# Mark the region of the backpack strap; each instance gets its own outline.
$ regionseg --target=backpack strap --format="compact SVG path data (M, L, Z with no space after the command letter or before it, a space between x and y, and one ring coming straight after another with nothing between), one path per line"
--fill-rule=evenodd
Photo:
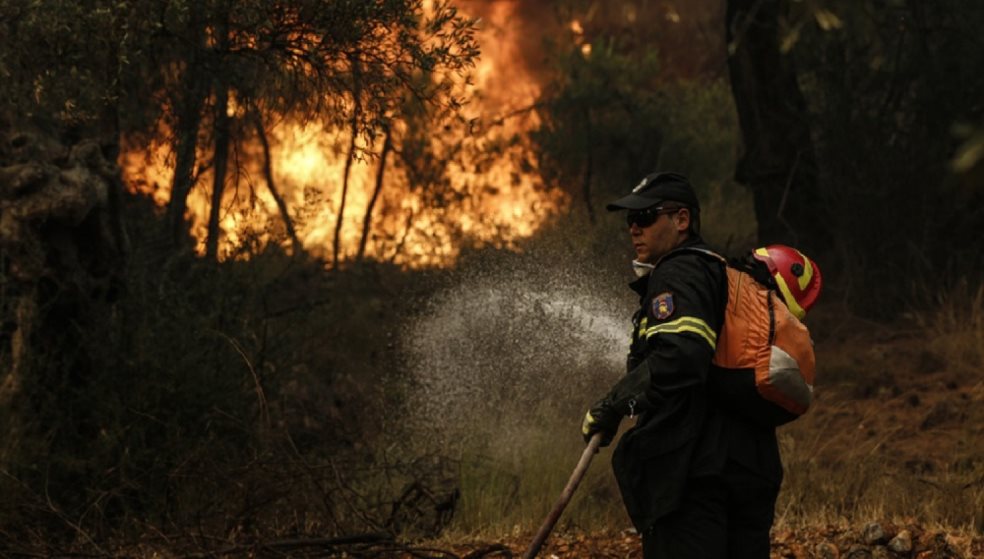
M657 266L665 259L673 255L684 252L698 253L716 260L724 264L726 268L734 269L747 274L757 283L772 291L779 293L779 289L765 264L759 261L753 259L748 256L742 258L732 259L727 259L718 253L709 249L694 247L681 247L671 251L658 260L656 264ZM780 295L780 300L784 301Z
M727 266L729 262L723 256L709 249L694 247L679 247L672 250L660 258L654 265L654 269L660 265L665 260L676 255L687 252L700 254L711 258L718 261Z

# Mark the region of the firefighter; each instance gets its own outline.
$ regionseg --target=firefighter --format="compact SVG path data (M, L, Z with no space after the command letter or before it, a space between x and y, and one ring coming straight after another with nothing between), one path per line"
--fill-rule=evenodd
M706 385L727 301L727 280L723 262L686 248L707 249L699 234L700 210L698 199L687 177L672 173L655 173L646 177L631 193L606 206L609 211L624 211L636 258L633 264L638 277L630 286L639 295L640 307L633 317L633 332L627 363L627 375L587 412L581 429L586 441L600 431L605 446L612 441L624 416L637 417L636 425L622 436L613 454L613 468L627 511L640 534L645 558L671 559L704 558L769 558L769 535L782 474L774 427L761 426L729 412L707 393Z

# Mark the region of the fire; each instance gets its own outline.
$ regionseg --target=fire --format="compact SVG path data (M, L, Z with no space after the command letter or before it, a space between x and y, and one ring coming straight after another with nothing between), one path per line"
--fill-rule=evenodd
M450 265L465 246L475 243L508 247L535 232L544 219L567 205L565 194L542 184L534 158L523 141L512 141L540 124L533 106L541 90L538 81L520 64L519 39L509 21L516 3L500 2L487 7L479 37L483 53L472 75L472 84L459 83L460 93L474 100L463 108L466 120L477 134L468 135L464 127L435 131L430 138L433 153L446 152L450 144L458 145L463 156L446 161L447 192L437 193L413 180L394 152L388 157L365 248L366 257L412 266ZM348 131L284 119L268 130L274 186L282 197L305 251L331 261L350 135ZM232 169L222 205L220 251L222 258L238 257L237 247L278 242L291 251L279 208L263 177L263 152L255 140L236 147L239 170ZM343 261L354 258L362 239L364 215L376 186L383 138L378 136L359 145L373 155L361 155L352 163L339 242ZM158 142L125 152L122 161L125 182L132 191L151 195L157 204L167 204L174 163L168 146ZM200 175L189 197L187 216L201 253L205 250L212 178L208 171ZM408 133L406 122L393 126L394 142ZM233 101L229 114L235 119L239 114ZM199 153L199 161L209 158L209 153Z
M588 57L591 55L592 49L592 44L586 41L584 28L580 21L575 19L570 23L569 28L573 37L575 45L578 45L583 56Z

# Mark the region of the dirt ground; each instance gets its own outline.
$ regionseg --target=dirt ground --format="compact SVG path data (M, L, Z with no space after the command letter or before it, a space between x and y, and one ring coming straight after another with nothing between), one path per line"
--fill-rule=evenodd
M886 525L882 526L880 536L868 526L856 529L829 527L795 531L779 531L773 535L771 559L900 559L968 559L984 557L984 536L974 537L947 533L915 526ZM544 559L573 559L577 558L634 559L642 557L638 536L629 530L617 533L554 533L537 556ZM518 538L508 541L476 541L454 546L454 553L463 558L522 556L529 542L529 538Z

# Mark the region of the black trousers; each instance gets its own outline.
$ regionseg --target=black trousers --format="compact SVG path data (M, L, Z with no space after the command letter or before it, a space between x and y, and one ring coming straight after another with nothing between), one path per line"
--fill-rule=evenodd
M721 476L699 478L690 480L680 508L660 520L642 535L644 559L769 559L770 553L769 533L774 519L775 504L781 481L770 480L734 462L729 462Z

